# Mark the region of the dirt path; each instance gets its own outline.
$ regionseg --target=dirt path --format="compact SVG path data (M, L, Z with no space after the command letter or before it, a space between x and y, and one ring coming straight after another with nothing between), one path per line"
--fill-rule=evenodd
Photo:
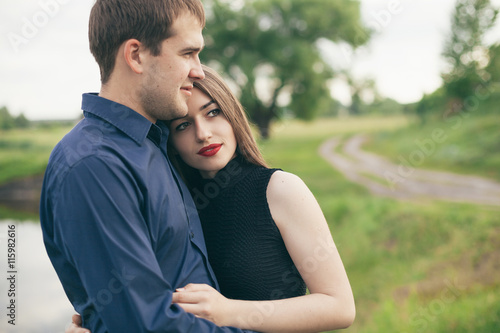
M380 156L362 150L361 147L368 137L361 135L357 135L352 137L343 145L341 154L335 151L341 142L340 138L332 138L323 143L319 149L320 155L324 158L334 167L344 174L349 180L367 187L373 194L403 200L431 200L435 199L486 205L500 206L500 183L487 179L475 176L468 176L445 172L424 170L400 164L395 164Z

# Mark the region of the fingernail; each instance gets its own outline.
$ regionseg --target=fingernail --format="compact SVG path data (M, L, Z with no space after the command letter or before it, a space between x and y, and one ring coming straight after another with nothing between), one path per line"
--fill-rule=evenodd
M181 292L185 290L185 288L177 288L176 291Z

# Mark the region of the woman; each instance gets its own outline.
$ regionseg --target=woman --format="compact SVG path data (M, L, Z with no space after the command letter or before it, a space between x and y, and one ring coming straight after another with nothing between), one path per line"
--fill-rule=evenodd
M352 324L355 314L354 300L345 270L320 207L306 185L295 175L276 169L267 168L253 137L242 107L220 76L213 70L204 65L205 79L194 83L191 97L188 101L188 115L170 122L170 157L192 191L203 227L210 262L220 285L221 294L208 285L190 284L174 292L173 301L189 312L212 321L220 326L232 326L263 332L317 332L348 327ZM66 332L87 332L74 326ZM310 293L305 296L305 285Z

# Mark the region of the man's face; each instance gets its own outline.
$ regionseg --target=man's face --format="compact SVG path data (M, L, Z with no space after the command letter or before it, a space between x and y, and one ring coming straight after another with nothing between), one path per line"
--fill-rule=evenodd
M196 18L187 12L179 16L174 22L172 26L173 35L164 41L161 46L161 54L156 57L149 57L144 72L144 78L141 91L141 104L147 115L153 119L168 120L185 116L187 112L187 101L190 96L194 81L203 79L204 75L199 58L199 54L204 45L201 26Z

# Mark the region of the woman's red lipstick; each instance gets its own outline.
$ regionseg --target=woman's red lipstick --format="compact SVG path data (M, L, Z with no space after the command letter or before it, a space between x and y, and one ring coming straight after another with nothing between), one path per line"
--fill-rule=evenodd
M215 155L220 149L222 145L223 144L211 144L200 149L197 154L201 155L202 156L209 157Z

